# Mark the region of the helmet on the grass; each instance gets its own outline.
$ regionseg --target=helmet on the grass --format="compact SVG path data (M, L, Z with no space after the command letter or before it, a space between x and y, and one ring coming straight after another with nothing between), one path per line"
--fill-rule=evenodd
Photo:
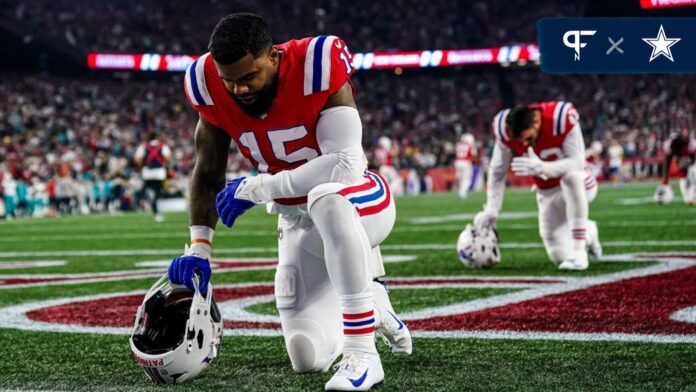
M184 287L170 283L165 273L149 290L135 316L135 323L130 339L130 344L133 355L153 383L168 384L180 383L195 378L206 368L219 353L222 335L222 324L219 310L213 298L212 285L208 286L207 292L204 297L199 291L197 276L193 279L196 290L192 292Z
M457 242L457 251L460 259L464 265L470 268L488 268L492 267L500 262L500 254L498 240L498 235L495 229L486 227L479 228L469 223L460 235Z

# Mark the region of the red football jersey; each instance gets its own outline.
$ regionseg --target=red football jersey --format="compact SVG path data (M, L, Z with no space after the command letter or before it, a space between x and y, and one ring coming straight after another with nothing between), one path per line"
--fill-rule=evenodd
M274 174L283 170L293 169L321 155L316 136L316 128L320 112L331 95L335 93L348 81L353 71L351 54L343 40L334 36L319 36L290 41L276 46L281 53L278 78L277 94L265 116L257 117L246 114L231 97L218 74L209 52L192 63L186 71L184 82L186 95L191 105L209 122L225 130L238 145L243 155L252 162L259 172ZM276 200L284 204L296 204L305 202L306 198Z
M382 166L393 166L393 158L390 150L382 147L377 147L375 151L375 158L377 166L381 167Z
M473 156L475 152L475 146L471 144L466 142L460 141L455 145L456 160L471 161Z
M567 135L579 121L579 114L572 103L560 101L552 101L529 105L530 108L540 109L542 117L541 128L533 150L543 161L553 161L564 157L562 147L564 141ZM510 109L505 109L498 113L493 120L493 131L497 139L503 144L511 149L514 156L521 156L525 154L527 149L522 141L513 140L505 125L506 119ZM539 189L548 189L560 185L560 177L546 180L535 176L534 181Z

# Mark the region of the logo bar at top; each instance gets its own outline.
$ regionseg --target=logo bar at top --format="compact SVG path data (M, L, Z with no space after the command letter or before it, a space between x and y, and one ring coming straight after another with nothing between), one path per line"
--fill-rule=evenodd
M696 18L542 18L537 24L541 68L543 72L552 73L696 73Z

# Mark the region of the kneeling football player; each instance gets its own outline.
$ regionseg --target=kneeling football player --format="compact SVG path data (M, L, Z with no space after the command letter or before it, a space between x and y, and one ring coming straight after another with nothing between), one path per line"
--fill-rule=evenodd
M275 275L275 296L287 351L295 372L327 371L338 357L343 356L326 390L367 390L384 380L384 372L375 345L375 332L386 340L394 353L411 354L410 332L394 313L384 286L374 279L384 275L379 246L391 231L395 220L395 206L388 186L378 174L366 171L366 158L361 144L362 126L353 96L351 55L345 43L336 36L309 37L273 46L268 26L258 15L234 14L220 20L212 35L208 52L188 67L185 77L186 96L200 116L195 137L197 161L191 180L191 227L192 245L187 255L173 260L169 277L176 283L190 284L192 273L201 273L204 283L210 275L209 261L213 233L218 217L230 228L239 216L259 202L267 204L269 210L279 214L278 227L279 264ZM259 176L238 178L225 185L225 175L231 139L259 172Z
M582 270L588 268L588 257L587 246L596 257L602 256L596 223L588 219L589 209L588 205L597 195L597 184L595 178L584 169L585 149L577 109L569 102L554 101L502 110L495 116L492 126L496 140L489 168L487 198L484 210L476 215L473 223L478 227L494 227L501 209L508 171L512 169L517 176L532 176L536 187L536 197L539 210L539 231L549 258L561 269Z

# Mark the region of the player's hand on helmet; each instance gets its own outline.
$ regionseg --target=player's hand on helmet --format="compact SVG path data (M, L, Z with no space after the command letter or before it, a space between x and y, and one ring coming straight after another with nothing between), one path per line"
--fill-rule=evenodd
M193 277L195 273L199 278L199 291L206 294L211 275L211 270L208 259L195 254L191 254L174 258L171 263L168 270L169 281L175 284L185 285L189 290L194 291L194 286Z
M216 208L222 222L228 227L232 227L237 217L240 216L255 205L255 203L245 198L239 197L239 193L247 184L248 177L241 177L233 180L221 191L218 194L216 198Z
M539 158L531 147L527 150L527 155L513 158L511 166L514 173L519 176L525 176L546 177L544 171L546 163Z
M491 228L495 227L498 217L498 212L494 210L490 209L485 209L478 213L474 218L474 225L478 228Z

